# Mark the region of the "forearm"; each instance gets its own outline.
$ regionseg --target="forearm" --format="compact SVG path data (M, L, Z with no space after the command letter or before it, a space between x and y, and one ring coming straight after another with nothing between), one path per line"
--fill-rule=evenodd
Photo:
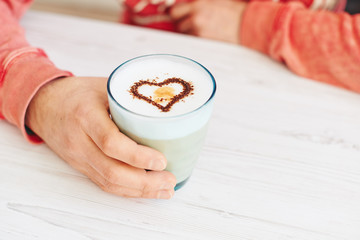
M317 11L307 10L301 3L294 3L282 4L270 2L251 2L244 13L240 38L241 44L260 51L269 55L276 60L284 62L292 71L302 76L328 83L355 91L360 93L360 15L351 16L345 13L336 14L328 11Z
M30 46L25 39L24 30L18 25L18 19L26 8L30 3L30 1L10 1L0 1L0 57L0 117L6 119L11 123L16 125L29 140L36 141L40 140L34 136L30 136L26 133L24 121L27 108L32 98L41 86L53 79L63 76L68 76L72 74L59 70L50 62L45 53L41 50Z

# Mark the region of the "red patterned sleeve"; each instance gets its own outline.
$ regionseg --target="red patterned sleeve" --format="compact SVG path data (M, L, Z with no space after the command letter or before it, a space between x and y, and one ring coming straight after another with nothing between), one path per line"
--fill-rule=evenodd
M302 76L348 89L360 93L360 14L354 15L350 15L344 12L338 13L322 10L316 11L307 9L301 2L280 3L255 1L248 4L244 14L240 34L241 44L259 51L270 56L275 59L284 63L294 72Z
M27 132L25 125L25 116L27 108L32 98L41 86L54 79L65 76L70 76L71 73L57 69L41 49L36 48L29 45L25 38L24 30L19 26L18 21L21 16L31 3L33 1L25 0L0 0L0 93L0 117L17 126L28 140L32 142L40 142L41 140L36 136Z

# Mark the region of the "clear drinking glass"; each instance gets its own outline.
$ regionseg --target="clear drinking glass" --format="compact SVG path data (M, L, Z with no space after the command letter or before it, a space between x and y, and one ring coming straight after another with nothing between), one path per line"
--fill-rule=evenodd
M207 128L213 106L213 102L216 90L216 83L214 78L210 72L203 66L199 63L191 59L177 55L163 54L155 54L151 55L146 55L131 59L123 63L114 70L109 78L107 87L110 111L113 120L120 130L123 133L138 143L155 149L163 153L167 159L167 165L166 170L172 172L176 177L177 181L176 190L182 187L187 181L191 175L199 155L207 132ZM145 59L156 60L160 58L181 64L187 64L196 71L201 71L205 73L208 80L211 90L209 98L204 101L200 107L183 114L172 116L157 117L140 114L125 108L121 102L116 101L113 95L114 86L113 81L121 81L123 73L127 70L127 66L131 63Z

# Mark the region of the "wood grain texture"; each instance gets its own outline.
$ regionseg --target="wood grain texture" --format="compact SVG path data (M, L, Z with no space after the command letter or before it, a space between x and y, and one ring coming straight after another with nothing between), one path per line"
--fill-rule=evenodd
M25 141L18 130L4 121L0 121L0 239L97 239L181 239L308 240L360 240L360 95L296 76L283 66L260 54L242 47L170 33L32 11L21 20L31 44L43 47L56 65L78 75L93 76L108 76L115 67L127 59L140 55L152 53L171 53L183 55L197 60L211 70L217 79L218 89L214 111L205 145L190 182L169 201L120 198L103 192L89 180L66 164L44 145L31 145Z

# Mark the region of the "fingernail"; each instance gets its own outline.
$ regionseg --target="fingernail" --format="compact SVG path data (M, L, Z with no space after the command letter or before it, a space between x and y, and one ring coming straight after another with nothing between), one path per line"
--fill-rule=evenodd
M151 169L158 169L156 170L161 169L161 170L164 169L166 166L166 164L164 160L162 159L157 159L159 160L154 160L150 162L150 165Z
M157 198L160 199L170 199L173 195L172 191L159 191L157 195Z

